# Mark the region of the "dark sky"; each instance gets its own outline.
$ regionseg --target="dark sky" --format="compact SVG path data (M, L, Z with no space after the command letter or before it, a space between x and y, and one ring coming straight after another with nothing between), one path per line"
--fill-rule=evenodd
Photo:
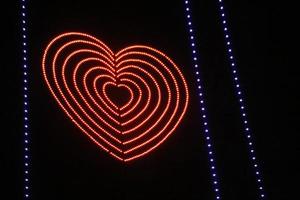
M62 199L190 199L213 199L208 168L207 155L202 134L201 122L193 68L191 64L191 57L184 13L183 1L163 1L158 0L146 1L102 1L87 0L83 2L67 0L65 1L37 1L29 3L29 36L30 92L30 111L32 158L31 184L32 188L31 192L33 200ZM132 44L146 44L166 52L181 68L188 81L191 98L187 114L177 130L161 147L144 157L127 165L113 159L86 139L58 107L46 87L41 75L41 56L46 45L55 35L70 31L77 31L90 33L107 43L114 52ZM277 66L286 62L278 52L279 41L272 35L271 8L251 1L226 1L235 53L238 61L242 85L244 89L249 118L266 187L267 195L272 199L291 199L286 196L282 198L283 194L280 181L285 175L280 173L284 164L280 159L283 155L278 132L284 132L284 127L278 117L283 111L278 106L277 91L286 87L284 83L276 81L274 77L279 73ZM257 193L253 171L250 166L245 138L242 134L237 100L234 93L229 66L225 54L224 42L215 1L193 1L192 7L197 40L197 46L200 53L200 68L207 105L211 132L216 153L217 166L221 182L221 194L225 200L247 200L257 199ZM1 180L3 174L5 186L2 193L10 199L22 199L22 161L22 75L20 57L19 9L16 4L7 7L5 44L7 55L4 59L4 67L2 73L4 77L5 105L2 114L7 120L5 124L5 135L9 139L1 140Z

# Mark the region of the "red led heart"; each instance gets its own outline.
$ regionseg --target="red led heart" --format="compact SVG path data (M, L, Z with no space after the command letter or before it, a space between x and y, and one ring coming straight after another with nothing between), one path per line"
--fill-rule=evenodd
M133 99L133 93L131 89L128 86L120 84L118 86L114 83L109 83L105 85L104 85L102 89L103 93L104 91L104 96L106 99L106 101L111 102L112 107L123 110L126 106L128 106Z
M83 33L71 32L59 35L51 41L45 50L42 63L43 76L49 89L57 102L73 123L95 143L114 157L122 161L130 161L145 155L159 146L176 128L182 119L186 111L189 99L188 88L182 73L173 61L163 53L151 47L136 45L125 48L115 54L102 42L94 37ZM122 88L128 92L130 98L122 103L117 103L108 91L108 87Z

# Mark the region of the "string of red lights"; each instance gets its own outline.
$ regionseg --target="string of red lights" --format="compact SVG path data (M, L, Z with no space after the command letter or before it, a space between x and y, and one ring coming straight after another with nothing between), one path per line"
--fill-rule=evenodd
M176 64L165 54L153 48L141 45L136 45L125 48L115 54L102 42L94 37L87 34L75 32L70 32L59 35L51 41L45 50L42 63L42 70L45 81L52 95L59 105L76 126L96 144L111 155L119 160L126 162L142 157L156 148L172 134L181 121L187 109L189 98L188 86L183 75ZM108 91L108 87L116 87L129 92L129 100L123 106L112 100Z

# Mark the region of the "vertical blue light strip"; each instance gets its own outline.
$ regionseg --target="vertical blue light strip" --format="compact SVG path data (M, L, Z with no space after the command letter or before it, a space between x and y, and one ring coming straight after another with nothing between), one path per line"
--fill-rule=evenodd
M28 132L29 126L28 119L29 117L28 100L28 58L27 53L28 55L27 46L27 20L26 11L27 11L26 7L27 5L26 0L19 0L21 1L20 6L21 4L21 29L22 53L22 57L23 79L23 99L24 106L23 104L24 112L24 128L23 126L24 134L24 199L29 199L30 197L29 190L30 192L29 185L29 167L30 169L29 163L30 159L29 154L29 137Z
M197 87L197 94L199 95L199 99L202 118L204 133L205 141L206 147L207 145L209 164L212 181L213 189L215 195L215 199L219 200L221 197L219 187L219 179L217 173L214 153L212 145L212 141L209 130L208 124L207 113L204 98L203 90L201 84L198 61L198 54L195 45L195 36L193 27L192 23L192 19L190 2L189 0L185 0L184 3L185 10L187 22L188 36L189 34L190 43L192 52L193 64L194 71L195 71Z
M257 184L258 189L259 199L263 199L265 198L265 194L262 181L262 176L259 167L256 155L255 154L254 146L251 132L249 126L248 118L246 112L246 108L242 90L238 75L237 66L233 52L232 43L229 31L228 24L227 26L228 23L226 19L226 15L224 5L224 0L218 0L218 4L220 13L222 27L223 29L226 46L227 55L229 60L230 66L231 66L232 76L237 97L239 102L240 112L243 124L243 131L246 137L248 146L249 148L249 152L251 163L253 167Z

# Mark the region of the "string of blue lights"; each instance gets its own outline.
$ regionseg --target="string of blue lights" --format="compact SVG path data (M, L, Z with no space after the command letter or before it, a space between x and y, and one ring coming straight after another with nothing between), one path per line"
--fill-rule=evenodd
M29 165L30 161L29 154L29 119L28 98L28 62L27 57L28 59L27 52L27 23L26 8L27 4L26 0L21 0L21 23L22 51L22 56L23 78L23 86L24 102L23 100L24 116L24 199L29 199L30 195L29 194L29 170L30 166Z
M210 135L208 123L207 114L202 86L200 77L198 59L199 58L195 43L196 39L195 38L194 30L192 22L192 14L190 2L189 0L185 0L184 2L185 8L186 18L188 33L190 41L191 48L193 61L193 65L196 77L196 81L198 90L197 92L199 96L200 107L201 111L203 127L204 131L205 142L207 147L208 152L208 156L212 181L213 188L215 196L215 199L221 199L220 191L219 186L219 178L217 174L215 159L212 143L211 135Z
M219 11L225 40L226 45L227 56L231 67L232 75L233 80L237 98L238 98L240 108L240 112L243 124L243 133L245 134L247 141L251 163L253 167L255 175L258 188L259 198L260 199L265 199L265 194L263 185L262 180L261 169L260 171L255 151L252 134L249 127L249 123L246 111L245 101L244 99L240 81L238 73L237 68L236 60L234 56L231 38L229 31L228 24L228 20L227 22L224 4L224 0L218 0Z

